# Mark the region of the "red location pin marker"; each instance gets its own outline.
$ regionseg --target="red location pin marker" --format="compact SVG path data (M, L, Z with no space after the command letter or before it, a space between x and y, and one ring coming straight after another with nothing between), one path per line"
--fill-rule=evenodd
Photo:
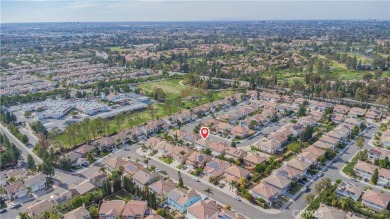
M210 131L209 128L205 127L202 127L200 130L200 134L204 140L205 139L209 136Z

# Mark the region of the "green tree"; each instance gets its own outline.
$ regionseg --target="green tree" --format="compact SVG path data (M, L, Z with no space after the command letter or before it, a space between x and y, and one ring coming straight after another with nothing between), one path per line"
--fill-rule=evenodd
M359 137L356 141L357 148L358 146L360 150L361 148L362 150L364 143L365 139L363 138L365 137L360 136L362 137Z
M89 164L93 163L95 158L94 157L92 150L91 152L90 150L87 154L86 158Z
M314 200L315 196L313 194L309 193L310 194L306 195L305 200L307 203L310 203Z
M378 168L376 168L371 178L370 182L375 185L376 185L378 180L379 174Z
M93 218L98 218L99 214L99 211L97 206L91 206L89 209L90 216Z
M304 105L302 104L301 104L298 110L297 115L298 118L305 116L306 116L306 109Z
M178 182L177 187L180 188L184 188L184 184L183 179L181 175L181 173L182 172L178 171Z
M28 154L27 159L27 166L29 170L35 170L36 166L35 162L31 154Z

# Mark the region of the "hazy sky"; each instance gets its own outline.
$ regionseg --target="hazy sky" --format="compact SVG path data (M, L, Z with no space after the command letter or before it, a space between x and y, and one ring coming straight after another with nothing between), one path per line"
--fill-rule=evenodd
M162 0L145 0L141 1L129 0L125 1L103 0L57 1L34 0L1 0L1 23L20 22L30 22L87 21L191 21L218 20L252 20L325 19L373 19L390 20L390 0L372 1L337 1L333 0L327 1L312 0L302 1L294 1L290 0L280 1L266 1L258 0L246 1L238 0L224 1L220 0L208 1L203 0L197 1L178 0L174 1Z

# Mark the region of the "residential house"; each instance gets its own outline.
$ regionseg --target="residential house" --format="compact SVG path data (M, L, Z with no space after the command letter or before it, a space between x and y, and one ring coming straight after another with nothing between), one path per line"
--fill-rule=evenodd
M63 191L65 192L60 193L56 193L50 196L50 201L52 202L53 206L61 205L63 206L67 204L72 198L73 197L71 191L67 190Z
M215 201L211 200L207 200L203 201L204 200L199 200L199 201L192 205L187 209L186 219L218 219L218 214L219 212L218 207Z
M341 114L346 114L350 111L350 107L343 105L336 104L334 107L333 111Z
M150 191L154 192L157 195L161 197L166 197L170 191L172 191L175 187L176 189L176 184L173 182L169 180L164 180L162 179L153 183L148 186Z
M200 154L202 153L196 151L192 153L187 157L186 164L189 166L195 168L203 168L207 162L211 160L211 156L204 154Z
M331 114L331 118L332 122L336 123L334 124L339 124L343 122L345 120L345 116L340 114Z
M301 152L301 153L297 155L297 159L306 163L308 163L314 165L318 167L319 163L318 160L319 156L316 153L308 151L305 151Z
M35 218L40 217L41 214L46 211L50 212L51 211L55 208L54 207L50 201L45 199L43 200L38 201L31 205L26 208L26 211L28 215L32 218Z
M285 177L277 175L271 174L270 176L266 177L263 181L263 182L280 190L279 193L281 195L282 195L290 189L292 181L288 179Z
M217 177L222 175L226 169L230 167L231 165L231 164L225 161L215 158L214 159L206 163L205 167L203 170L203 171L207 176L212 177Z
M25 178L24 184L26 188L31 188L31 192L34 192L39 190L42 189L46 188L47 184L46 176L41 173L37 173L39 174L30 177L26 179Z
M230 132L233 128L233 126L229 124L224 122L221 122L217 124L215 128L216 132L222 134L226 134L230 133Z
M181 164L184 164L188 157L189 156L195 151L191 149L186 147L178 147L172 152L171 156L173 159Z
M390 130L386 130L388 131L383 132L381 137L380 140L381 144L386 148L390 148Z
M316 126L317 124L316 118L315 120L313 117L309 116L305 116L300 118L299 118L297 122L298 123L305 124L305 127L310 126L308 125L312 126Z
M278 197L280 194L280 189L274 187L266 183L262 182L261 182L253 188L251 192L253 197L254 196L256 199L260 198L266 201L269 206L271 206L277 201Z
M335 145L322 141L317 141L312 145L315 147L325 150L329 149L333 150L335 149Z
M173 151L177 149L177 146L176 146L165 141L160 143L155 147L152 149L161 155L161 156L166 157L170 157L172 155Z
M110 200L112 201L103 200L99 210L99 219L115 219L122 215L121 214L123 210L125 205L125 201L121 200Z
M304 173L303 171L299 170L287 165L285 165L281 167L276 171L275 172L281 176L283 176L291 180L296 181L303 177Z
M382 114L382 112L377 110L369 109L366 114L366 116L365 114L366 118L379 121L382 117L383 112Z
M267 157L265 156L260 156L256 154L250 153L249 153L243 158L243 162L246 166L250 166L252 167L257 165L258 164L264 163L267 159Z
M96 188L94 184L93 184L88 180L85 181L78 184L74 184L70 186L69 187L70 192L71 190L72 196L81 195L82 195L95 189Z
M184 136L188 134L188 132L183 130L171 130L169 133L169 137L170 135L173 139L178 140L182 140Z
M132 200L125 204L125 205L121 214L123 219L142 219L151 214L151 213L148 207L148 201Z
M318 141L323 142L332 146L331 147L333 150L339 142L340 144L341 140L339 139L333 138L327 135L323 135L325 136L320 137Z
M358 160L358 161L354 167L354 169L355 173L364 179L370 180L373 173L377 168L378 167L372 164L368 163Z
M268 141L259 141L258 145L260 150L266 152L270 154L274 154L280 150L281 148L281 147L280 143L270 140L266 140Z
M390 158L390 151L379 148L370 148L368 151L368 160L373 161L381 159Z
M335 219L346 219L346 212L345 212L342 210L332 207L326 205L321 203L320 206L315 212L318 212L318 218Z
M380 212L384 210L389 210L390 196L387 195L379 192L374 191L374 190L369 189L365 191L362 197L362 204L375 211Z
M354 128L354 126L358 126L360 128L362 124L363 123L359 120L355 118L347 118L344 122L353 126Z
M320 148L316 147L315 147L311 145L311 146L308 147L303 150L303 152L310 152L314 154L319 157L320 156L325 155L326 151Z
M187 190L182 188L174 188L168 195L167 199L167 203L172 207L180 212L185 212L188 208L189 207L201 199L200 195L199 195L192 189Z
M233 165L225 169L223 176L225 181L230 182L234 182L232 181L239 182L241 178L243 178L248 179L250 176L250 172L246 169Z
M100 151L110 150L114 147L116 143L114 138L110 137L103 137L93 142L92 144L97 146L98 147Z
M354 118L358 117L362 117L365 116L365 111L367 110L357 107L354 107L350 108L350 110L348 116L349 114L349 116Z
M225 153L225 157L227 158L240 159L244 157L245 155L246 157L247 152L244 150L240 148L231 147L227 147Z
M246 138L246 137L251 135L255 133L254 131L248 128L246 128L241 126L238 126L234 127L231 131L231 135L235 138Z
M348 135L345 134L341 132L335 131L330 131L330 132L326 134L328 136L337 140L341 143L345 142L345 141L348 136Z
M217 156L225 154L225 152L229 147L227 143L223 142L219 142L211 141L207 148L208 148L212 151L212 155Z
M237 212L235 212L231 210L224 208L223 208L219 214L219 218L222 219L246 219L246 217L242 215Z
M19 181L18 181L4 187L3 189L6 194L8 199L11 200L17 199L23 197L27 195L27 190L23 183Z
M203 120L202 120L201 124L204 126L209 127L210 129L214 129L212 128L215 127L218 123L219 125L220 121L212 118L207 118Z
M390 171L389 169L381 168L380 170L379 168L378 175L378 180L377 184L383 186L390 186Z
M73 150L75 152L79 154L81 154L82 157L86 157L88 153L94 151L95 149L95 147L89 144L85 144L83 145L78 148Z
M107 175L104 171L96 170L91 176L89 179L90 182L96 187L102 187L103 183L104 180L107 179Z
M125 131L120 131L120 132L116 134L113 136L112 136L117 144L120 143L118 144L123 144L127 143L130 139L130 138L127 132Z
M199 134L191 133L187 133L182 139L184 143L188 146L192 146L196 144L194 143L199 139L201 139L201 136Z
M271 134L268 136L268 140L269 139L278 143L280 146L281 147L285 146L288 142L288 136L283 134L279 132L275 132Z
M359 199L363 191L363 189L353 184L342 181L338 186L336 190L336 194L340 196L349 197L356 201Z
M201 138L202 139L198 139L197 142L196 140L194 145L197 150L201 151L205 150L206 146L207 148L208 146L212 141L208 139L205 139Z
M159 178L159 174L156 172L151 172L146 169L141 170L140 168L132 177L133 181L138 187L142 189L143 188L158 180Z
M315 111L311 111L307 113L308 116L312 118L316 121L319 121L322 117L323 113L321 112Z
M147 139L144 143L145 147L148 148L155 148L159 143L164 142L164 140L160 138L156 137L151 137Z
M116 156L111 158L106 162L107 168L108 166L110 170L119 170L120 166L123 166L127 161L124 160L124 158Z
M91 217L89 212L85 207L84 205L71 211L63 215L63 219L90 219Z

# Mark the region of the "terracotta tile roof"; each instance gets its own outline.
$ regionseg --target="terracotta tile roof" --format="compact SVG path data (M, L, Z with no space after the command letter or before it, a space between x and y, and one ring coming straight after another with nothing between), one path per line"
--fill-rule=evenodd
M378 167L374 165L369 163L364 162L359 160L354 167L354 169L356 169L364 171L369 173L373 173L377 168Z
M116 200L106 201L105 199L101 205L99 211L99 215L103 214L106 215L113 215L117 217L122 213L125 203L125 201L121 200Z
M187 209L187 212L194 216L198 219L205 219L214 218L217 214L218 216L218 207L215 201L210 200L202 201L204 200L199 200L199 201L192 205Z
M130 217L135 218L140 216L142 218L145 214L148 208L148 204L147 201L132 200L127 203L126 203L124 207L121 215L124 217Z
M369 189L365 191L361 199L369 202L374 203L378 205L383 207L387 207L389 204L390 200L390 196L380 193L377 192L370 189Z
M268 199L269 199L277 194L280 190L272 186L262 182L259 183L259 184L255 186L252 190L252 192L256 193ZM270 201L272 201L271 199Z

